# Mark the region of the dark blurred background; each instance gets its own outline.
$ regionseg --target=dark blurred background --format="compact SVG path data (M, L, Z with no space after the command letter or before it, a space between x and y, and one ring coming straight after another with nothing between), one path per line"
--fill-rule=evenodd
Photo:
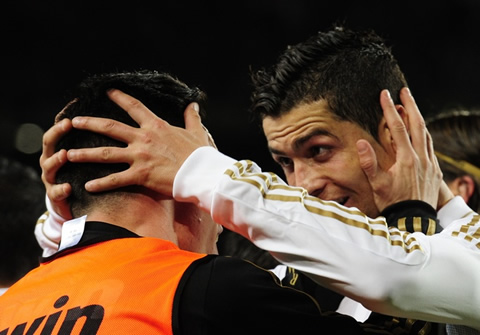
M154 69L171 72L187 83L204 89L209 95L208 117L204 122L212 133L220 150L238 159L247 158L255 160L266 170L278 171L265 148L265 140L257 125L250 122L247 112L250 92L249 71L271 63L288 44L294 44L319 30L330 28L334 22L343 22L351 28L372 28L386 38L406 75L417 102L425 115L431 115L446 107L460 105L469 108L479 105L480 71L479 58L480 0L434 1L378 1L306 0L176 1L27 1L3 1L0 10L1 57L0 136L0 154L12 156L38 169L42 133L52 125L55 114L67 103L65 93L90 74L120 70Z

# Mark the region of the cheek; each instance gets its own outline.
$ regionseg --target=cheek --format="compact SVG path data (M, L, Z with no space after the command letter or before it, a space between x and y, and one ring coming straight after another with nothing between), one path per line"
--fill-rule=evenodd
M354 186L352 187L360 193L364 193L366 195L365 191L366 192L370 193L371 189L370 184L367 177L363 171L358 160L354 160L350 165L349 169L350 171L347 175L351 182Z
M368 196L371 192L370 184L359 163L359 161L356 157L348 156L344 157L338 157L337 159L333 159L327 164L326 164L317 170L321 170L323 175L333 183L339 187L345 188L354 191L354 193L362 196Z
M339 155L335 157L332 157L327 163L319 164L319 171L328 176L333 180L340 181L343 183L356 183L363 176L363 172L360 166L357 158L350 155Z
M284 172L285 179L288 185L295 186L296 184L295 175L292 173L286 173L284 170L283 174Z

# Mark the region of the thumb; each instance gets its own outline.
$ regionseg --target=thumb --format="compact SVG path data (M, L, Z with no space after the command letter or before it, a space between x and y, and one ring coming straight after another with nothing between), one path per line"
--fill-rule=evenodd
M189 130L193 130L194 131L203 129L201 119L199 112L199 107L198 103L194 102L191 102L187 107L184 112L185 129Z
M365 140L358 140L356 144L357 146L357 151L359 159L360 165L369 180L372 180L377 174L377 162L376 155L373 149L369 143Z
M209 145L217 148L213 139L211 135L208 131L206 127L202 124L201 119L199 112L199 105L195 102L191 102L187 107L184 113L185 126L186 130L199 136L204 139L203 145Z

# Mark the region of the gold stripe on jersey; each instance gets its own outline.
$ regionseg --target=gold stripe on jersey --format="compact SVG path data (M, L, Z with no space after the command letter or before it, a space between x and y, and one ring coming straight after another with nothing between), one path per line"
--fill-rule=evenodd
M36 225L42 225L41 228L43 236L49 241L50 241L55 244L59 244L57 243L59 242L52 239L45 233L44 228L45 227L44 224L50 214L51 213L47 210L40 216L36 223Z
M399 218L401 219L397 220L397 226L400 231L407 231L406 224L406 218Z
M457 231L452 231L452 236L457 237L461 236L459 235L461 234L465 234L464 239L469 242L473 242L472 241L480 238L480 228L477 228L474 232L469 234L469 230L473 227L478 223L480 219L480 215L476 214L472 216L472 220L467 224L461 226L460 229L456 230ZM475 245L479 250L480 248L480 242L479 242Z
M418 232L420 231L421 233L422 229L421 218L417 217L414 217L413 220L413 230L414 232Z
M40 224L44 223L49 216L49 212L48 210L44 212L39 218L36 223L39 224Z
M270 179L263 173L258 173L252 172L253 162L249 160L244 161L247 162L246 166L240 162L236 162L234 165L238 168L240 176L249 173L249 177L238 177L235 172L229 169L224 173L232 178L232 179L241 180L256 186L265 198L266 190L264 190L262 185L257 182L250 179L250 177L256 177L262 179L268 190L277 190L296 191L301 193L303 198L307 198L312 201L320 203L326 206L331 206L353 215L365 216L366 215L357 209L352 209L344 207L333 201L325 201L316 197L310 196L304 188L281 184L271 185ZM268 173L272 178L272 182L277 183L278 181L278 176L273 173ZM370 221L381 221L376 219L370 219ZM275 200L283 200L281 199L272 199Z
M234 171L229 169L224 173L232 179L250 184L258 189L264 199L286 202L294 202L303 203L304 207L310 212L321 216L331 218L341 222L347 225L363 229L369 232L371 235L384 237L392 245L402 247L405 252L409 253L415 250L423 250L417 242L415 238L408 233L401 234L398 232L389 232L386 223L383 219L370 219L357 209L351 209L344 207L333 201L324 201L318 198L308 195L306 189L284 185L273 185L266 174L250 172L254 162L247 160L246 166L239 161L234 164L238 170L239 175ZM349 218L329 210L305 204L306 199L326 207L334 207L347 214L360 216L372 223L382 224L385 229L374 229L372 226L365 222ZM296 191L302 194L293 196L275 194L266 194L268 190L272 191L279 190ZM263 181L267 189L258 181L251 179L251 177L257 177ZM392 236L396 236L400 239L392 240ZM249 177L241 177L248 172ZM272 173L271 176L277 176Z
M428 220L429 224L426 235L434 235L436 230L436 226L437 222L434 220L430 218Z

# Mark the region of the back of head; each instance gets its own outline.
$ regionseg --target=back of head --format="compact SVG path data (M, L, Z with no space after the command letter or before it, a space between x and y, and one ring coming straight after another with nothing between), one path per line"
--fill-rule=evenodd
M197 88L190 88L184 83L168 74L151 71L140 71L105 74L93 76L83 81L74 93L72 101L66 107L58 117L59 121L64 118L72 119L77 116L93 116L114 119L135 127L139 126L129 115L106 96L109 89L116 88L138 99L152 111L171 124L178 126L184 126L183 113L188 104L195 101L199 103L202 111L206 98L205 94ZM120 196L127 194L132 188L117 189L113 191L93 194L86 191L84 186L87 181L105 176L128 168L127 164L68 163L57 172L57 183L69 182L72 186L72 194L69 198L70 206L74 217L81 216L99 200L114 200ZM124 147L125 144L99 134L74 129L64 136L58 144L56 149L65 149L113 146Z
M475 190L467 204L474 210L480 210L480 131L480 110L474 110L470 111L458 109L453 109L439 113L437 116L426 119L427 127L433 139L434 146L445 181L450 182L463 175L470 175L475 182Z
M327 101L331 111L340 119L354 122L376 137L379 121L383 114L379 102L381 89L389 89L395 102L399 101L398 93L406 84L404 76L390 50L385 44L383 39L372 31L354 31L341 27L336 27L326 32L319 32L301 43L288 47L280 56L272 67L251 74L254 87L251 110L254 116L261 120L267 116L276 117L303 103L310 103L322 99Z
M0 253L1 257L0 266L0 287L6 287L11 285L33 268L38 266L42 250L35 239L34 230L37 219L46 211L45 204L45 188L37 172L31 167L23 164L13 159L5 157L0 157Z

